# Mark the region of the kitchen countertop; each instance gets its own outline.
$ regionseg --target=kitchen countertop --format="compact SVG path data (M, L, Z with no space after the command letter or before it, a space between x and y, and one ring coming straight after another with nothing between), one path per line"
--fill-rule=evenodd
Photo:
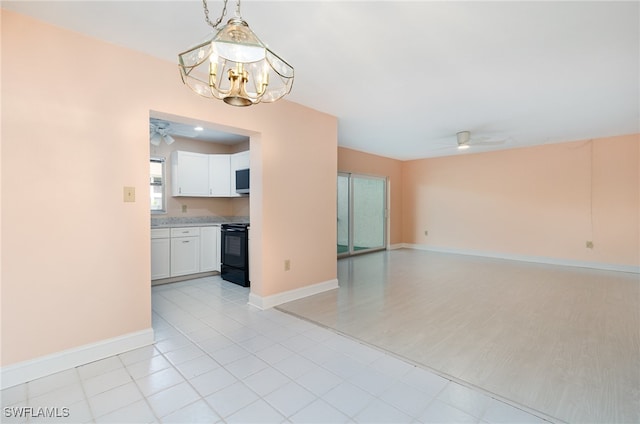
M150 224L152 229L168 228L189 227L221 226L221 224L232 223L248 223L249 221L248 217L243 217L240 216L236 217L193 217L181 218L177 217L159 218L151 218L151 222Z
M151 229L171 228L190 227L198 227L215 226L219 226L223 224L224 223L213 223L209 222L211 223L187 223L179 224L181 223L167 224L151 224Z

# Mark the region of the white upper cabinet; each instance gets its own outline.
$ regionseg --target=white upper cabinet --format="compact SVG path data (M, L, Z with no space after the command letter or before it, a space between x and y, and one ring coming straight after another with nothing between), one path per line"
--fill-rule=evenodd
M229 155L221 154L216 155L209 155L209 179L210 195L216 197L229 197L231 193L230 163L231 161Z
M171 183L173 196L198 197L234 197L241 196L236 192L235 181L236 170L249 168L249 151L232 154L206 154L182 151L174 151L171 155Z
M201 197L210 195L209 184L209 155L197 153L181 151L174 151L171 155L171 164L172 196L182 196Z
M237 153L231 155L231 166L233 171L240 169L245 169L250 168L250 151L245 151Z

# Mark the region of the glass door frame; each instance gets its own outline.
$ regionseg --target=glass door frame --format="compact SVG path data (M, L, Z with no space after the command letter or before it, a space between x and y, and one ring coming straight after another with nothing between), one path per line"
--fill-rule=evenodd
M388 233L389 229L388 193L389 189L388 184L388 177L373 175L361 174L349 172L338 172L338 176L346 177L348 181L348 191L347 195L348 203L347 207L348 211L348 231L347 251L342 253L338 253L336 257L340 258L382 250L387 250ZM354 250L354 178L359 178L377 180L382 181L383 185L383 212L382 245L364 249Z

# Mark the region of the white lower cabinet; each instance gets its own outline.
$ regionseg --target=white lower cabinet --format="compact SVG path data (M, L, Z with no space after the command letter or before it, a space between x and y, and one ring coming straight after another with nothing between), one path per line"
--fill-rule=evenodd
M220 241L220 227L218 226L200 227L200 272L216 271L220 271L220 251L219 247Z
M151 229L151 278L152 280L170 277L170 233L169 229Z
M171 239L171 277L193 274L199 272L199 252L200 248L199 243L199 237L180 237Z
M200 229L197 227L190 227L186 228L171 228L171 277L180 276L190 274L198 273L200 268Z
M203 227L188 227L155 229L151 229L151 280L173 277L182 276L201 272L220 271L220 226L205 226Z

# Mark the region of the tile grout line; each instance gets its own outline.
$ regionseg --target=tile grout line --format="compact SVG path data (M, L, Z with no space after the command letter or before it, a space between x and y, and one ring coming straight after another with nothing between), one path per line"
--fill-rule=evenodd
M351 416L348 417L354 419L358 414L364 410L371 404L375 401L381 401L385 402L380 397L381 394L377 395L373 393L367 392L371 394L372 398L364 405ZM314 402L318 400L325 400L319 396L314 393L310 392L311 393L312 393L314 397L313 398L308 404L304 405L293 413L288 416L285 415L286 418L289 419L294 415L299 412L307 406ZM332 373L332 375L337 375L332 372L332 371L328 369L322 364L316 364L321 367L328 372ZM392 407L405 415L405 411L403 411L399 409L393 405L388 406ZM344 382L349 382L347 383L353 384L347 379L337 376ZM260 395L256 393L256 395L258 395L259 399L262 399L269 403L264 397ZM292 383L299 385L299 384L287 376ZM429 403L433 402L436 398L437 397L433 396ZM304 334L302 333L297 332L297 335L301 335L304 336ZM240 344L234 340L230 340L233 341L236 345ZM281 346L282 346L282 342L275 342ZM182 334L188 337L187 333L182 332ZM394 381L399 381L399 378L395 378ZM244 323L240 322L240 324L244 325ZM338 336L342 336L341 334L337 334ZM182 330L180 330L176 328L176 330L180 331ZM253 355L252 351L249 353ZM345 354L349 357L351 355ZM425 409L429 406L428 405L424 407L426 408ZM214 328L212 329L216 330L218 329ZM242 379L238 381L242 382ZM356 384L355 387L359 387ZM285 412L281 411L279 412L283 413ZM194 341L194 343L196 343L197 344L198 343ZM223 363L221 365L224 367ZM356 359L357 361L357 358L353 358ZM249 389L251 389L250 386Z
M406 412L399 409L393 405L391 405L387 404L384 400L380 398L380 395L372 394L374 393L366 392L371 395L371 399L358 410L351 415L344 415L347 416L351 419L355 419L362 411L366 410L367 407L372 404L376 401L381 401L400 412L404 414L406 414ZM305 408L305 407L318 400L322 400L325 402L327 401L323 399L319 396L314 393L309 392L313 394L314 398L307 404L303 406L290 415L289 416L285 416L285 418L290 419L291 417L299 412ZM331 370L326 368L323 364L316 364L326 371L331 373L332 375L336 375ZM430 402L422 409L425 410L427 409L429 404L430 404L436 400L437 396L431 396ZM359 386L355 385L347 379L340 376L336 376L338 377L344 382L354 385L354 387L358 387ZM256 393L258 397L255 402L260 399L261 399L269 403L264 397ZM332 332L335 334L339 337L343 337L348 339L352 338L346 337L340 333ZM181 329L176 328L176 330L180 331L184 336L189 337L185 333L180 330ZM300 385L288 376L287 377L290 381L291 382ZM394 381L400 381L400 378L394 378ZM238 345L238 343L234 341L236 340L230 340L233 342L237 345ZM282 346L281 342L275 342L279 345ZM359 340L353 340L355 341L361 344L362 344ZM303 335L302 333L296 332L299 335ZM344 354L350 357L352 357L347 353ZM363 345L363 346L368 347L370 347L364 344ZM240 322L240 324L244 325L244 323ZM316 325L316 322L311 324ZM217 331L219 331L215 328L212 328ZM224 367L223 363L220 365ZM299 319L298 317L294 317L294 318ZM359 359L355 358L353 359L357 360ZM367 366L369 365L367 364L363 364ZM284 412L282 411L278 411L282 413ZM415 419L417 417L411 417ZM228 416L233 415L232 413ZM285 313L284 315L289 315ZM341 352L335 351L339 353ZM387 352L383 352L381 353L385 353ZM278 311L281 312L282 314L282 311ZM238 381L242 382L241 380ZM286 339L287 340L291 338ZM251 351L250 354L252 354ZM273 367L273 365L270 366ZM249 389L251 389L250 386Z

